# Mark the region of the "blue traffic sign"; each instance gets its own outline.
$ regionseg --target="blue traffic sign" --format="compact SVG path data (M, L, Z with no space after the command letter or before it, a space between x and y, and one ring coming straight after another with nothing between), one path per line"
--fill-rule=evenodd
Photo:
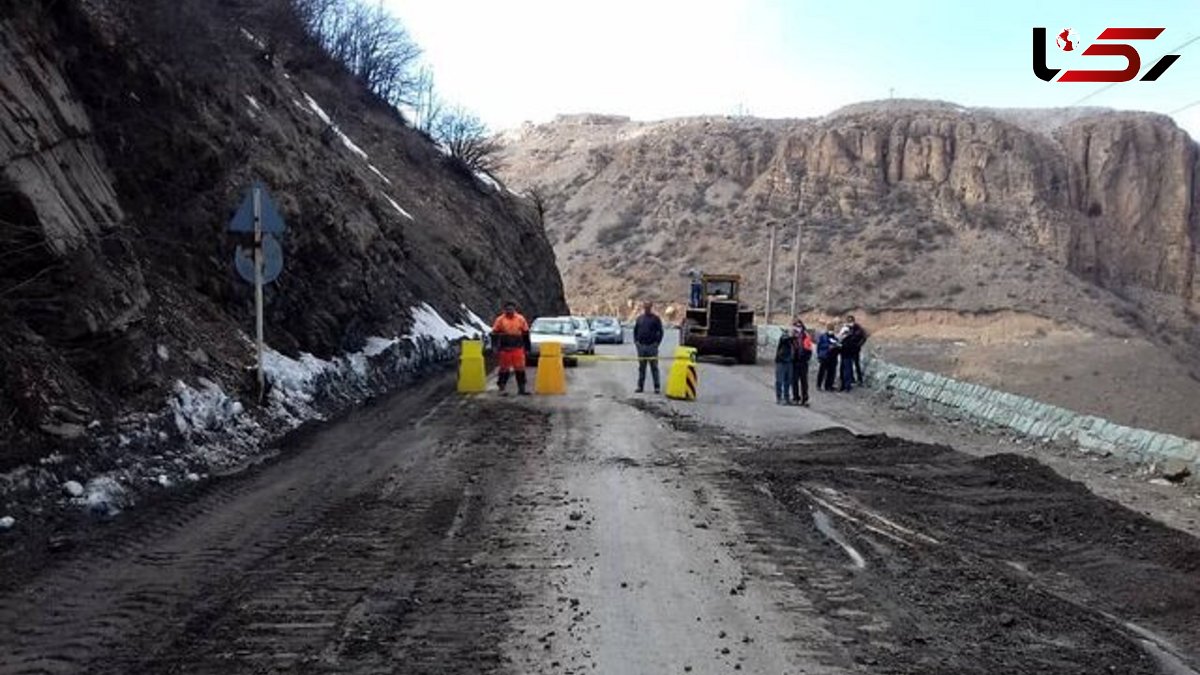
M254 198L255 190L259 190L259 204L261 223L261 231L267 233L282 234L285 230L285 224L275 204L262 184L256 182L247 193L242 203L229 223L229 231L241 233L254 233Z
M269 234L264 234L262 240L263 267L262 274L262 283L269 283L275 280L280 274L283 267L283 258L282 249L276 238ZM255 276L253 248L239 245L235 252L235 266L240 276L249 283L255 283Z

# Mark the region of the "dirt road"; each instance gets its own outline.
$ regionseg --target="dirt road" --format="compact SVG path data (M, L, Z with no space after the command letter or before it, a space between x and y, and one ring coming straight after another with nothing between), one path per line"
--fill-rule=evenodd
M773 406L759 370L702 368L702 403L687 405L633 394L630 363L600 363L571 370L565 398L456 397L444 381L390 398L292 442L276 462L156 508L130 513L37 569L10 569L0 587L0 673L1006 673L1193 673L1200 661L1200 542L1104 500L1027 458L1006 455L978 458L943 447L840 431L836 414Z

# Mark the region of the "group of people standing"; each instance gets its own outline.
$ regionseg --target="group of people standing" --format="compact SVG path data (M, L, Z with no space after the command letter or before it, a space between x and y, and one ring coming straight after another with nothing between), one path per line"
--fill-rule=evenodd
M790 328L784 332L777 343L775 359L775 391L777 404L808 406L809 396L808 372L814 352L819 364L816 388L831 392L835 390L835 381L840 376L839 391L850 391L856 383L862 384L861 350L869 336L852 315L847 317L840 327L831 322L815 340L801 319L797 317Z

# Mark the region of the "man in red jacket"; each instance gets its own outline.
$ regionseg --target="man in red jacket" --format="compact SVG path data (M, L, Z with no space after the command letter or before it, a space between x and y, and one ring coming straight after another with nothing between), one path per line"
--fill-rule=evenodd
M498 389L504 395L510 374L515 372L519 395L529 395L526 386L526 347L529 336L529 325L526 319L516 311L516 304L510 301L504 303L502 314L496 318L492 328L493 341L497 348L499 357Z

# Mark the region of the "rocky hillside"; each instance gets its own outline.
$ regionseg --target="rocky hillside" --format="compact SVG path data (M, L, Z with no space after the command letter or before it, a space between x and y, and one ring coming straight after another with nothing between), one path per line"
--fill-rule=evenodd
M404 336L423 302L450 324L468 322L468 310L489 317L503 298L514 298L532 314L565 310L560 276L534 207L464 170L343 71L266 3L223 0L154 1L66 0L34 2L0 1L0 324L0 471L97 436L135 412L161 409L174 388L201 380L244 400L253 329L252 292L233 272L234 239L225 226L252 180L265 181L290 227L284 239L285 270L267 292L266 333L269 345L287 356L307 352L322 360L363 349L369 337Z
M691 118L642 123L611 116L575 115L506 132L505 180L512 188L540 193L571 307L585 311L628 312L639 297L677 305L685 299L687 269L743 273L749 300L763 310L770 224L779 227L773 312L781 319L789 309L796 236L800 251L799 308L815 318L852 309L888 318L899 332L919 333L921 312L973 317L1014 313L1042 320L1049 330L1083 328L1089 334L1145 341L1145 359L1166 348L1182 361L1179 373L1200 373L1200 154L1194 141L1164 116L1090 109L1059 111L969 109L932 101L884 101L851 106L819 119L769 120L740 117ZM1181 411L1176 421L1194 417Z
M1103 111L1057 119L1051 112L970 110L946 104L904 101L855 105L816 120L763 120L748 118L701 118L642 123L604 116L568 116L543 126L528 126L507 134L506 179L520 189L539 186L548 199L550 227L572 300L595 304L649 291L663 299L679 295L674 282L655 282L693 264L716 270L739 266L754 280L762 277L768 223L781 225L781 241L790 243L798 225L812 288L806 298L817 306L923 304L930 294L966 295L952 304L975 308L1006 305L1004 293L972 292L970 286L991 280L988 270L957 270L938 285L913 277L918 259L940 252L957 257L960 247L989 253L971 258L971 266L998 267L1008 258L1021 258L1024 266L1056 267L1110 289L1145 289L1200 307L1200 190L1197 144L1164 116ZM597 274L599 269L618 271L616 286ZM1033 274L1035 285L1047 275Z

